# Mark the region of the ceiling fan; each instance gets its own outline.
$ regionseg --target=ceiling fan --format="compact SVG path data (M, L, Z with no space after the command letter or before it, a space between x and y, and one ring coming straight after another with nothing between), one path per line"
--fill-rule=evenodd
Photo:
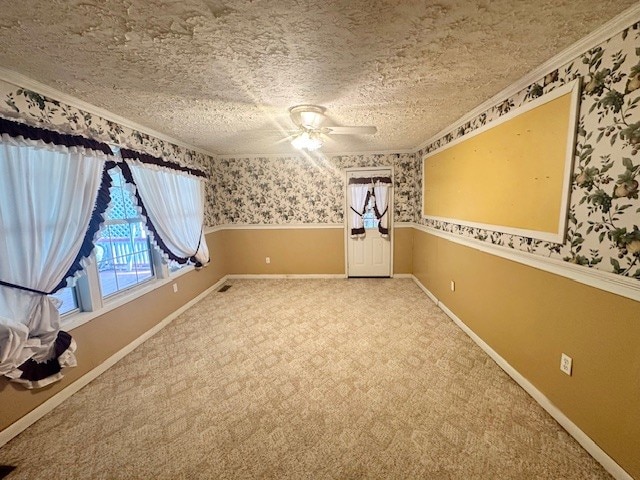
M325 137L331 135L368 135L375 134L378 129L374 126L343 126L323 125L327 118L325 115L326 108L321 106L311 105L300 105L289 108L291 120L299 129L287 138L291 140L291 144L296 148L310 151L319 149L323 145Z

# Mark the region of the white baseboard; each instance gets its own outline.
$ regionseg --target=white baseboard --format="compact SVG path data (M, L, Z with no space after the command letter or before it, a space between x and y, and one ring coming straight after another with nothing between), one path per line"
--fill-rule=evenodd
M168 316L152 328L89 372L5 429L0 432L0 447L30 426L100 375L143 343L168 325L178 316L209 294L222 286L229 279L273 279L290 278L301 279L335 278L343 279L347 277L343 274L237 274L225 276L209 288ZM631 476L599 447L596 443L563 413L540 391L485 342L418 280L413 274L396 274L395 278L412 278L418 287L460 328L539 404L595 459L612 475L619 480L634 480Z
M230 274L226 276L229 279L342 279L346 278L346 274Z
M111 367L140 345L171 323L174 319L224 284L227 280L226 276L172 313L142 335L74 382L50 398L30 412L0 432L0 447L9 441L52 410Z
M445 314L481 348L517 383L573 437L581 446L613 476L619 480L632 480L634 479L587 435L560 410L541 392L494 350L445 305L436 298L416 277L412 276L414 281Z
M440 306L440 303L438 299L425 287L422 284L413 274L412 277L417 286L437 305L435 306Z

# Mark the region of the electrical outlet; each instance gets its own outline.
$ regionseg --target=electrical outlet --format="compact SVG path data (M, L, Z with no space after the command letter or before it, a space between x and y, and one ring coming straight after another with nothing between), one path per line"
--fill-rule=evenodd
M178 285L177 283L173 283L173 292L176 293L178 292Z
M270 264L271 262L271 261L270 257L266 257L265 260L266 264Z
M572 372L572 358L567 355L563 353L562 352L560 366L561 371L562 371L568 375L571 376Z
M453 293L455 290L455 281L452 280L450 283L450 288Z

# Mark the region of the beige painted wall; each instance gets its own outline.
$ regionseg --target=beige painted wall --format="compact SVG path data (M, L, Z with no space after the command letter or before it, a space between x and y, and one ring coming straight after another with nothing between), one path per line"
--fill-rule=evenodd
M228 262L228 273L233 274L345 274L344 229L338 228L284 229L231 229L223 231L224 245L224 254ZM412 238L412 228L395 228L394 233L394 273L411 273ZM271 263L266 265L265 257L270 257Z
M415 230L414 234L413 271L420 282L511 365L526 378L633 477L640 478L640 316L640 303L635 301L580 284L571 280L470 248ZM559 370L561 352L573 357L573 374L570 378ZM456 281L456 292L450 292L450 280Z
M206 235L212 260L211 264L202 270L188 273L177 278L179 290L174 294L170 283L107 313L71 331L78 344L77 358L79 366L65 370L64 380L39 390L27 390L0 377L0 431L7 427L84 375L152 328L165 318L229 273L244 274L344 274L344 229L331 229L226 230L219 231ZM409 273L411 265L411 243L413 239L411 228L395 229L396 273ZM271 256L271 264L267 265L264 261L265 256Z
M413 258L413 228L403 228L394 228L394 251L393 266L394 274L409 274L413 272L413 266L412 262Z
M630 474L640 478L640 458L636 455L640 444L640 347L640 303L579 284L564 278L462 246L411 228L394 229L394 273L415 273L419 280L486 342L533 384ZM63 381L38 391L28 391L0 379L0 430L5 428L117 352L228 273L281 274L344 273L344 231L340 229L280 229L276 230L226 230L208 234L207 239L213 261L207 268L178 277L179 293L173 294L170 283L71 331L78 343L78 367L67 370ZM574 375L570 378L559 371L559 361L562 351L574 358ZM449 280L456 280L456 292L449 291ZM264 256L271 256L271 265L264 263Z
M130 303L115 309L71 331L78 345L77 356L79 366L64 370L65 377L61 381L39 390L27 390L0 377L0 430L2 430L102 363L107 359L153 327L162 320L222 278L226 272L225 256L215 254L221 250L221 233L212 233L207 236L207 243L212 255L213 261L209 266L198 271L192 271L177 278L179 289L177 293L173 293L172 285L168 284L141 297Z
M225 256L229 263L228 273L233 274L339 274L344 273L344 231L340 228L317 228L313 229L232 229L223 231L225 242ZM270 257L271 264L265 262L265 257Z

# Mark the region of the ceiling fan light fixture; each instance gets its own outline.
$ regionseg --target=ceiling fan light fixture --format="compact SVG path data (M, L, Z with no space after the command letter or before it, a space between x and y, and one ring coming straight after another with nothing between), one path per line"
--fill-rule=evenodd
M291 142L292 146L297 149L311 151L318 150L323 144L322 140L318 133L312 132L304 131L293 139Z

